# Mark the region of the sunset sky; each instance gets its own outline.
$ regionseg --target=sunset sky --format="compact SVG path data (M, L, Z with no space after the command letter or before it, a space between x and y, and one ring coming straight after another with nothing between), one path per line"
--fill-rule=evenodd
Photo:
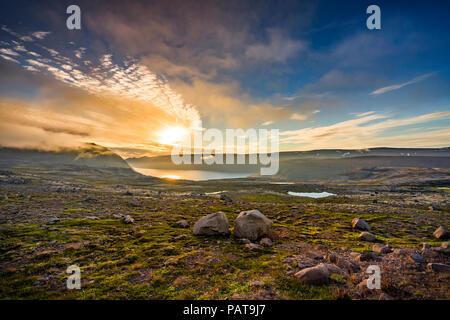
M117 1L105 1L2 1L0 11L0 145L12 147L37 147L47 149L72 146L85 142L93 142L113 149L124 157L167 153L177 136L188 130L202 128L257 128L280 129L280 150L306 150L326 148L413 147L450 147L450 2L446 1ZM66 7L76 3L81 9L82 30L67 30ZM366 8L373 3L381 7L381 30L368 30Z

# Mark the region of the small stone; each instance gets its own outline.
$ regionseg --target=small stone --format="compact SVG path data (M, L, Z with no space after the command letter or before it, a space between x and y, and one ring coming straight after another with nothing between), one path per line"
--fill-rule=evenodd
M362 240L370 242L374 242L376 240L376 236L368 232L363 232L359 235L359 239Z
M387 294L383 292L382 292L379 297L379 300L394 300L394 298Z
M121 214L113 214L114 219L115 218L119 218L118 219L125 217Z
M134 207L138 207L140 204L138 200L137 199L133 199L130 201L130 205Z
M356 218L352 220L352 227L353 229L357 229L362 230L369 231L371 228L367 222L359 218Z
M93 216L86 216L86 219L95 220L99 220L99 217Z
M260 241L260 245L265 246L263 247L268 247L272 246L272 240L268 238L262 238Z
M248 239L244 238L241 239L239 239L240 242L244 244L248 244L252 242Z
M131 216L127 215L123 218L125 219L123 220L125 224L130 224L134 223L134 220Z
M245 246L248 250L252 251L257 250L261 250L263 247L257 244L251 243L247 243L249 244L245 244Z
M441 245L441 247L445 249L449 249L450 248L449 243L450 242L443 242Z
M411 262L420 263L426 263L426 260L419 254L413 254L408 257L408 258Z
M332 254L328 256L328 261L336 265L342 269L348 270L351 273L357 272L360 270L360 266L356 263L351 261L346 260L344 257L336 254ZM357 253L359 258L360 254L358 253Z
M358 260L361 261L375 261L379 260L379 256L374 252L370 252L368 253L363 253L359 256Z
M388 246L382 244L376 243L378 244L374 244L372 248L373 251L378 253L385 254L392 252L392 249Z
M434 236L435 237L439 239L446 239L450 238L450 232L443 226L441 226L435 230L433 234Z
M60 219L58 218L52 218L49 222L49 224L54 224L60 221Z
M445 264L437 263L429 263L427 264L427 268L430 272L431 271L438 273L449 273L450 271L450 266Z
M314 267L306 268L298 272L294 275L300 283L305 284L311 285L324 284L328 282L329 280L329 272L326 266L322 264L321 264Z
M222 200L228 202L232 202L233 200L229 196L225 194L221 194L220 196L220 200Z
M342 269L336 265L335 264L327 263L322 263L318 265L320 266L321 265L325 266L330 274L334 273L335 274L344 275L348 275L348 273L347 271Z
M423 251L430 248L430 245L427 243L421 243L421 250Z
M265 286L265 283L262 281L253 281L249 283L250 287L261 287Z
M184 220L179 220L181 221L177 221L175 225L177 227L184 228L188 228L189 226L189 225L188 221Z

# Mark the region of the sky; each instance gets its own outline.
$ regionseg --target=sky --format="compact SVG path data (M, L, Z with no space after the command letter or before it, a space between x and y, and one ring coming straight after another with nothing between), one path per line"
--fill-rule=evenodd
M86 142L93 142L112 149L124 157L162 154L169 152L179 136L190 130L251 128L280 130L280 151L344 148L363 149L377 147L450 147L450 21L447 16L450 8L450 1L243 1L186 1L27 1L19 0L0 3L0 146L51 149L77 146ZM367 6L377 4L381 10L381 30L369 30L366 26ZM75 3L81 8L81 30L68 30L66 7Z

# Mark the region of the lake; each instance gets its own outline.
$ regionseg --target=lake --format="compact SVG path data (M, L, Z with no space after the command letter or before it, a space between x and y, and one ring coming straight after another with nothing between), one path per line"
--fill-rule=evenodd
M288 195L303 197L318 198L322 198L330 196L335 196L335 194L330 193L326 192L316 193L295 192L288 191Z
M180 179L199 181L222 179L245 178L250 176L255 173L233 173L217 171L195 170L172 170L154 169L132 168L137 172L147 176L151 176L161 178L177 180Z

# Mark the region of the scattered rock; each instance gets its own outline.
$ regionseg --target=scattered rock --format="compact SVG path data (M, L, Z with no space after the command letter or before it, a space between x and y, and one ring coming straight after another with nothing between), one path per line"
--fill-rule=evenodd
M426 263L426 260L419 254L413 254L408 257L408 258L411 262L420 263Z
M450 232L443 226L441 226L435 230L433 234L434 236L435 237L439 239L446 239L450 238Z
M437 263L428 263L427 265L427 269L434 272L439 273L449 273L450 271L450 266L445 264Z
M374 244L372 248L373 251L378 253L385 254L392 252L392 251L391 247L388 246L383 244L377 243L378 244Z
M244 238L241 239L239 239L240 242L244 244L248 244L252 242L248 239Z
M353 229L357 229L367 231L369 231L371 228L367 222L359 218L356 218L352 220L352 227Z
M253 281L249 283L249 286L252 287L261 287L265 286L265 283L262 281Z
M251 251L256 250L261 250L263 247L260 245L252 243L249 243L245 244L245 246L247 249Z
M8 196L6 194L4 195L3 196L3 200L6 200L4 201L8 200Z
M181 221L177 221L175 225L176 227L183 228L188 228L189 226L189 222L185 220L179 220Z
M370 242L374 242L376 240L376 236L368 232L363 232L359 235L359 239L362 240Z
M317 266L321 266L321 265L325 266L330 274L335 273L335 274L344 275L348 275L348 273L347 271L342 269L336 265L335 264L327 263L322 263Z
M122 221L126 224L130 224L134 223L134 220L131 216L127 215L123 218L124 220Z
M273 223L272 221L263 215L260 211L256 210L251 210L249 211L244 211L239 214L235 221L234 232L235 236L239 238L246 238L252 241L255 241L259 238L267 234Z
M379 300L394 300L394 298L387 294L383 292L382 292L379 297Z
M133 199L130 201L130 205L134 207L138 207L140 204L138 200L137 199Z
M229 227L228 220L226 216L223 212L219 212L215 213L211 213L199 219L195 224L192 232L196 235L212 236L217 235L229 235Z
M54 224L60 221L60 219L58 218L52 218L49 222L49 224Z
M260 245L265 246L263 247L268 247L272 246L272 240L268 238L262 238L260 241Z
M125 217L121 214L113 214L114 219L115 218L119 218L118 219Z
M316 284L324 284L328 282L329 278L329 272L327 268L324 264L320 264L314 267L306 268L298 272L294 275L300 283L305 284L311 285Z
M449 243L450 242L443 242L441 245L441 247L445 249L449 249L450 248Z
M233 201L232 198L225 194L221 194L220 196L220 200L227 201L227 202L231 202Z
M332 254L328 256L328 261L338 266L339 268L343 269L348 270L349 273L354 273L359 271L361 267L357 264L353 262L347 260L342 256L336 254Z
M86 219L94 220L98 220L101 218L94 216L86 216Z
M368 253L364 253L360 254L360 255L357 260L362 261L375 261L379 260L379 256L374 252L370 252Z

